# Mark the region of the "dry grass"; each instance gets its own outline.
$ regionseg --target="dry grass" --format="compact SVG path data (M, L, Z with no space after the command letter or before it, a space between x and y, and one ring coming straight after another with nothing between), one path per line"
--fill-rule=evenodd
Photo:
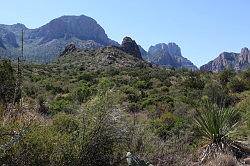
M233 156L229 155L219 155L213 160L208 161L205 165L204 163L204 166L240 166L240 164L238 162Z

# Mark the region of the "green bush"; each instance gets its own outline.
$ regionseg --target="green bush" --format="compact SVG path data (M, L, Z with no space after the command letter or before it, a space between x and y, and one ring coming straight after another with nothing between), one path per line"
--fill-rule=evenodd
M133 113L137 113L141 111L142 110L141 106L137 103L132 102L134 103L129 103L128 108L128 112Z
M92 95L93 91L94 90L90 87L91 86L85 83L84 83L79 86L81 87L79 87L75 90L75 94L77 101L81 103L85 101L87 101L88 98Z
M183 126L184 121L179 117L170 112L165 112L161 117L156 119L151 122L151 124L155 131L157 135L163 139L165 139L171 137L173 134L174 133L178 135L177 133L181 131L180 130Z
M140 81L137 81L134 85L134 87L140 90L148 89L151 88L152 84L153 83L149 82L138 80Z
M219 78L221 85L223 85L225 88L227 84L236 74L233 70L229 70L227 69L225 70L219 74Z
M242 92L247 89L246 86L242 80L241 80L236 77L233 78L229 81L231 82L228 82L227 86L230 91L234 93L237 92L237 93Z
M93 73L87 72L82 72L80 76L78 76L78 81L82 81L86 83L88 82L93 83L95 79L95 75Z
M214 81L211 81L213 82L208 82L205 86L204 90L203 91L203 95L207 97L209 101L210 102L218 105L219 106L223 106L226 104L224 104L227 99L228 96L227 95L225 91L222 86L222 84L221 86L218 82Z
M0 102L4 103L2 104L6 104L12 102L14 102L13 101L15 94L16 81L15 76L15 72L11 65L11 62L6 60L2 60L4 61L0 61ZM17 97L17 94L16 92L16 96ZM16 98L16 100L18 99Z
M39 165L43 166L52 165L74 165L74 161L76 163L76 159L77 153L76 146L73 146L69 135L61 134L54 130L49 126L39 126L35 125L35 126L30 127L28 133L21 137L18 144L15 145L10 149L4 153L3 157L0 158L0 163L8 165L18 165L22 166L33 165Z
M58 98L56 99L51 102L50 101L49 108L49 114L54 115L60 112L62 112L69 113L69 114L74 112L74 110L71 102L70 101L63 98Z
M139 91L133 87L128 86L124 86L120 89L126 94L127 101L128 100L131 102L136 102L140 100L141 98L141 96L140 91Z
M60 114L55 115L53 119L53 127L58 131L64 133L70 133L68 134L75 132L79 132L80 123L79 122L76 118L70 115L69 115L62 113L58 113Z

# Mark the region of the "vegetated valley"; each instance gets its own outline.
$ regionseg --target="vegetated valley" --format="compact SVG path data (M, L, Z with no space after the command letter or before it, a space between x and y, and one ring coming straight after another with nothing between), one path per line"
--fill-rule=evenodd
M1 59L0 67L0 165L14 166L45 165L120 166L130 165L135 166L157 165L162 166L184 166L189 165L222 166L245 165L249 162L250 151L249 147L250 141L250 69L238 71L227 69L217 73L206 71L170 68L153 64L142 59L138 52L139 48L129 37L122 46L105 46L92 49L81 49L72 44L66 47L59 57L49 64L38 64L21 61Z

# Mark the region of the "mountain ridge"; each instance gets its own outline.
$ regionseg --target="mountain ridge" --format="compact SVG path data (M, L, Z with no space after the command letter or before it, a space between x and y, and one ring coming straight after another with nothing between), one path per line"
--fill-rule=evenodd
M0 30L8 31L8 32L13 34L16 41L20 43L22 30L24 30L24 45L25 55L26 59L33 61L44 62L50 62L56 58L63 50L66 45L73 43L82 48L97 48L102 46L113 45L118 45L118 43L108 38L108 37L104 30L95 20L90 17L84 15L76 16L63 16L54 19L42 26L34 29L28 29L25 25L20 23L9 25L0 24ZM11 47L7 49L11 52L10 53L9 57L14 58L18 57L18 52L16 47Z
M218 57L204 65L200 67L200 70L207 71L218 72L222 71L226 69L231 69L237 71L244 70L250 67L250 52L248 48L247 47L243 47L245 48L242 48L240 53L228 52L222 52Z

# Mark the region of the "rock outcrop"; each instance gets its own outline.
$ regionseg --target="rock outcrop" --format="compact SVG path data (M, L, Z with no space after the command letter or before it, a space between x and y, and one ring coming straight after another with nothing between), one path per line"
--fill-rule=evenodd
M132 55L137 58L142 59L141 53L139 47L136 42L129 37L125 37L122 42L121 47L122 50L127 53L131 55Z
M182 56L180 47L177 44L173 43L166 44L164 43L160 43L150 47L148 53L148 59L151 63L155 64L169 68L186 68L192 70L197 70L197 67L190 61Z
M70 44L66 46L64 50L60 55L60 56L64 56L63 55L71 53L77 50L76 46L74 44Z
M201 67L200 69L204 71L220 72L226 69L231 69L237 71L246 69L250 67L250 52L248 48L242 48L241 51L241 53L225 52L221 53L217 58L202 66Z

